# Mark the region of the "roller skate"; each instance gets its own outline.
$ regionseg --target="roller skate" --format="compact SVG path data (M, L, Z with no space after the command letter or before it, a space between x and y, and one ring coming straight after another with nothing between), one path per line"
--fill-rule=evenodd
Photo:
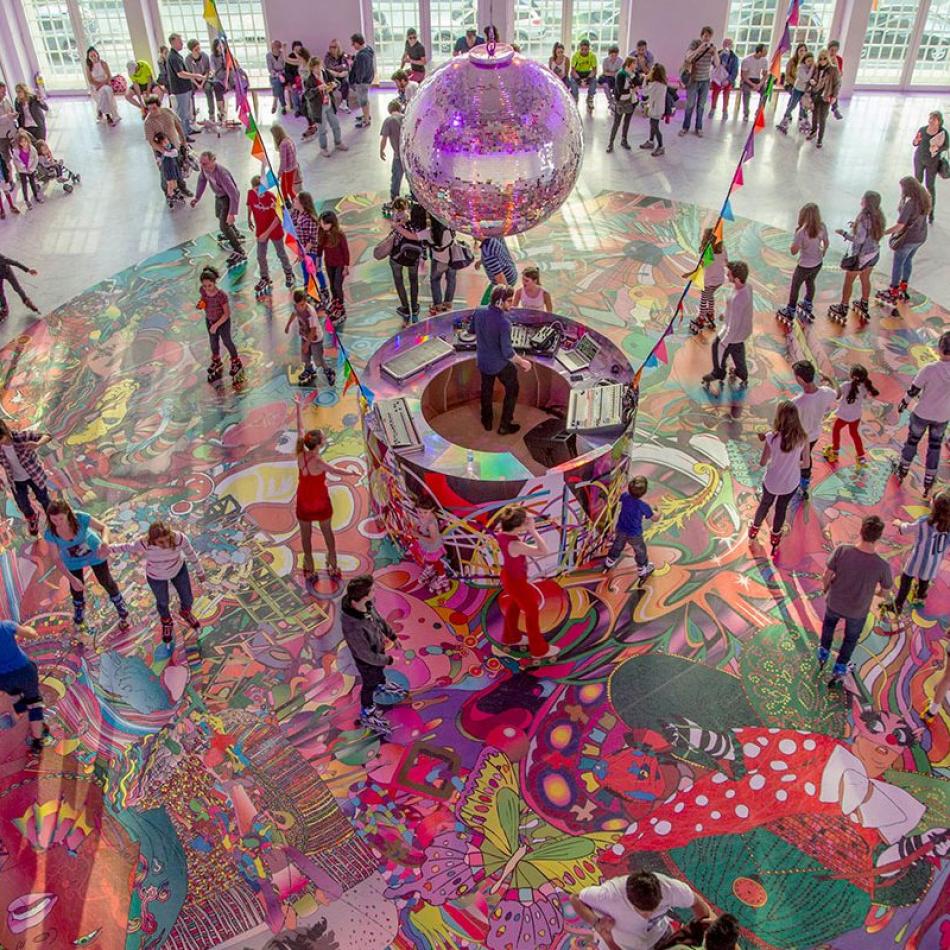
M48 726L44 722L42 733L40 737L29 737L27 741L30 753L34 755L40 755L44 747L52 741L51 733Z
M814 314L812 301L808 300L804 300L798 305L797 314L799 319L806 324L812 324L814 321Z
M887 288L879 291L875 295L876 300L881 303L887 305L895 305L899 299L899 287L891 286Z
M783 536L781 532L773 532L770 532L771 555L774 559L778 554Z
M38 537L39 533L39 515L34 511L27 519L29 533L33 538Z
M386 706L395 705L405 701L409 695L408 691L393 683L386 681L375 689L375 699L378 704Z
M240 252L234 252L226 259L226 267L229 269L234 269L247 263L247 255L242 251Z
M336 374L335 370L331 366L327 366L325 373L326 378L329 386L331 387L335 386L336 378Z
M176 193L166 199L169 210L173 210L178 207L184 205L184 197L178 193Z
M898 288L898 299L901 301L909 301L910 297L908 289L908 285L906 281L901 281Z
M778 131L787 136L790 123L789 117L785 116L776 127Z
M208 368L207 373L207 379L208 383L213 385L217 383L222 379L223 373L223 364L220 358L213 358L211 363Z
M435 577L430 583L430 589L435 593L444 593L450 588L451 584L450 578L444 574Z
M435 569L433 565L430 564L425 566L418 579L418 584L428 586L432 581L436 575Z
M829 464L836 464L839 459L839 455L838 450L831 446L824 449L822 455Z
M935 476L931 474L925 474L922 493L924 499L929 498L935 480Z
M70 638L72 646L80 650L84 649L86 637L89 631L85 618L85 605L74 601L73 628L72 633Z
M256 298L259 300L272 294L273 285L270 279L262 277L255 285L254 289Z
M169 617L161 617L161 638L163 643L170 644L173 640L174 628L172 619Z
M119 631L124 633L129 631L131 627L130 615L121 598L116 603L116 607L118 615L118 627Z
M196 630L200 629L201 623L191 610L183 610L180 611L180 616L192 630Z
M776 317L780 324L787 330L791 328L793 323L796 311L791 307L786 305L780 308L776 312Z
M908 473L909 469L909 465L905 465L902 459L899 458L891 461L892 471L898 484L902 484Z
M831 678L828 682L827 687L831 692L842 688L844 680L848 673L853 668L852 664L847 664L835 663Z
M754 524L750 524L748 528L748 539L751 541L756 541L758 535L760 530L760 527Z
M843 304L836 304L830 306L828 310L828 316L833 322L842 326L846 325L849 308Z
M868 307L868 301L864 299L853 302L852 307L860 323L865 324L870 321L870 313Z
M288 289L293 289L295 282L293 271L285 272L285 287Z
M384 219L391 219L393 210L392 203L388 202L382 205L381 212Z
M688 327L690 334L695 335L699 335L707 326L704 316L699 315L691 320Z
M801 496L802 500L808 500L810 487L810 478L801 478L798 490Z
M392 728L383 715L379 707L375 705L362 711L357 722L361 726L383 737L387 736L392 733Z
M237 385L243 383L245 377L243 364L239 356L230 359L229 374L231 378L232 384Z
M313 384L316 377L316 371L314 367L310 366L306 366L303 371L298 377L296 381L297 385L304 386L310 386Z

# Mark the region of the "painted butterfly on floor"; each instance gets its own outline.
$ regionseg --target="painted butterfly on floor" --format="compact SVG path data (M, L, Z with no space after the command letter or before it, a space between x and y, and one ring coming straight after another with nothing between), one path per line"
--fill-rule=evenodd
M488 948L538 948L550 946L564 924L558 889L573 894L600 881L602 875L595 859L598 853L614 845L622 833L598 832L577 836L566 834L538 816L522 801L516 770L506 754L488 747L479 755L456 806L456 829L437 836L426 850L420 876L387 891L387 897L417 897L435 906L470 897L478 889L490 906Z

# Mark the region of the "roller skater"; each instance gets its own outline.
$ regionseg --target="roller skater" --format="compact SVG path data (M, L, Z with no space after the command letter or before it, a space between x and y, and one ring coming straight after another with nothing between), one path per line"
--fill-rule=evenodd
M698 316L690 322L689 329L694 336L704 329L716 329L715 310L715 295L726 279L726 266L728 261L723 242L717 238L713 228L706 228L702 234L701 247L704 254L707 247L712 247L713 261L707 265L704 272L704 288L701 293ZM687 272L683 277L690 277Z
M13 710L16 715L27 713L30 735L29 742L31 753L39 755L51 734L44 720L44 704L40 688L37 665L23 650L17 641L17 637L33 639L36 635L36 629L7 620L0 621L0 691L14 699Z
M867 323L870 319L868 300L863 298L852 303L852 308L859 321L863 324Z
M748 378L745 351L745 342L752 333L753 325L753 301L751 288L747 283L749 271L747 264L741 261L730 261L727 265L728 278L733 287L733 295L727 303L723 325L713 342L712 349L713 368L711 372L702 377L702 382L706 386L714 381L723 381L726 376L726 360L730 357L739 379L746 382Z
M784 327L786 331L790 330L794 321L796 312L795 308L786 305L776 310L776 317L780 324Z
M790 328L797 314L804 324L811 323L813 319L812 302L815 296L817 275L822 269L824 255L828 249L829 241L827 230L821 218L820 210L815 203L806 203L799 211L798 224L790 249L791 255L798 255L798 262L792 276L787 304L777 312L777 317L786 329ZM799 305L799 294L804 284L806 296L804 302Z
M220 275L214 267L209 266L203 269L200 276L200 298L195 308L204 312L212 356L211 364L208 369L208 382L213 385L222 379L223 372L220 355L220 349L222 342L230 355L230 373L233 383L239 383L244 379L241 375L243 365L231 335L230 307L228 295L217 286Z
M226 259L226 267L231 270L241 266L247 262L247 256L242 252L234 252Z
M880 241L885 232L886 222L880 207L881 199L879 192L869 191L862 196L860 213L850 226L850 231L840 229L836 232L850 243L850 252L841 260L841 267L845 274L840 303L829 307L828 316L833 322L845 325L851 304L851 295L855 279L860 281L862 307L856 308L860 319L865 317L871 288L870 273L879 259Z
M238 385L244 381L244 367L239 355L235 355L230 358L229 374L234 385Z
M843 326L847 324L847 318L849 311L849 307L841 304L834 304L829 307L828 316L834 323Z
M251 178L251 186L246 195L248 222L256 237L257 258L260 272L260 280L254 288L258 298L272 293L273 285L270 277L268 261L268 248L272 245L282 268L285 278L285 285L288 289L294 286L293 270L284 243L284 231L277 212L276 197L273 192L260 190L261 180L259 174Z

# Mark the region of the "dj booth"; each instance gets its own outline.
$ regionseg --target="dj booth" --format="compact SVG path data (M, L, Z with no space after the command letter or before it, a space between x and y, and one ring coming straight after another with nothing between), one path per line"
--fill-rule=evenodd
M567 318L532 310L511 310L513 345L532 364L529 372L518 370L520 389L515 417L523 427L516 437L484 432L479 419L481 376L476 367L474 337L469 324L475 311L455 311L406 328L379 347L360 377L376 398L363 420L373 511L390 537L406 551L415 552L416 501L425 495L434 500L451 566L462 576L485 579L498 573L498 549L491 540L500 510L510 503L522 504L532 513L551 554L534 566L534 574L550 575L576 567L598 554L613 530L620 495L628 482L638 394L629 384L635 372L622 350L607 337ZM501 399L502 387L496 382L496 402Z

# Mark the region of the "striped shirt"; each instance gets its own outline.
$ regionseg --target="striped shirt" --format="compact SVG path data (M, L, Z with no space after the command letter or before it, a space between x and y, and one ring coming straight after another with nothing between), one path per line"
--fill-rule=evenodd
M182 532L175 532L174 547L163 547L148 543L147 537L143 537L133 542L109 545L111 552L132 554L145 557L146 577L155 580L170 580L176 576L186 564L186 558L201 571L196 553L188 538Z
M486 275L493 284L498 274L503 274L509 286L514 286L517 282L517 271L504 238L488 238L483 241L480 249L482 265Z
M921 580L930 581L935 577L940 564L950 545L950 532L941 532L932 524L928 523L929 516L924 516L914 522L901 523L899 527L900 534L909 533L916 528L916 538L903 570L905 575Z

